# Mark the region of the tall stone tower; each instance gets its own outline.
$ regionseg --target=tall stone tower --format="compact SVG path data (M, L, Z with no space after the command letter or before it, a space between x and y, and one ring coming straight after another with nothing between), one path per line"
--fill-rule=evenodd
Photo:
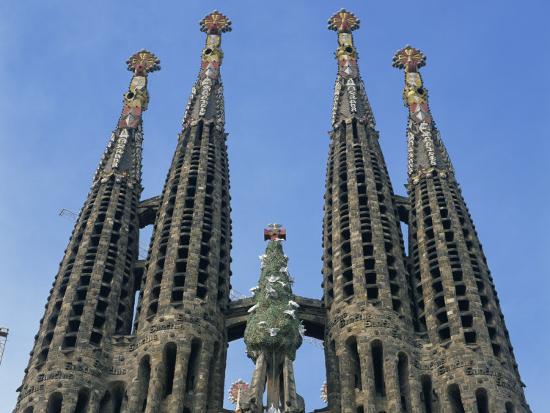
M201 20L201 30L206 33L206 45L202 52L200 73L189 100L183 120L183 127L161 197L143 280L143 287L136 331L138 343L145 342L150 343L136 350L139 365L136 384L130 394L130 411L159 412L219 412L222 406L223 385L227 342L223 311L228 304L229 294L231 235L228 164L224 126L224 105L220 69L223 57L221 47L221 34L231 30L231 22L222 14L215 12Z
M148 103L147 74L160 68L158 59L148 51L139 52L129 60L129 69L134 72L121 117L96 174L91 192L80 215L50 296L19 397L16 412L76 413L161 412L221 412L223 400L223 387L227 342L224 311L229 302L231 233L228 165L224 124L223 90L219 72L222 61L221 34L231 30L231 22L219 12L212 12L201 21L201 30L206 32L206 45L202 53L200 73L188 103L172 164L161 196L141 203L141 152L142 132L141 115ZM143 221L155 222L147 262L137 260L139 228L147 224ZM139 301L134 318L134 297L138 291Z
M394 55L393 66L405 70L404 101L409 110L407 134L408 148L409 242L411 271L418 313L418 331L427 333L426 349L431 349L431 356L442 361L430 385L426 377L422 385L438 388L439 394L447 400L442 411L475 411L476 406L479 412L525 412L529 410L524 398L519 373L491 275L471 217L465 203L450 160L428 106L428 94L418 70L425 65L425 56L418 50L408 46Z
M496 293L473 223L463 200L448 156L429 111L426 92L418 69L425 64L425 57L417 50L407 46L394 56L394 66L406 70L404 98L410 112L408 130L408 199L393 194L374 127L374 120L357 67L357 53L353 44L352 31L359 27L359 21L352 13L342 10L329 19L329 28L338 32L338 73L334 95L331 138L326 184L323 237L323 280L326 315L325 345L329 410L346 413L379 412L529 412ZM400 219L409 225L410 258L405 257L399 225Z
M124 105L117 127L113 133L95 175L91 190L79 216L49 296L20 392L17 411L32 412L80 412L85 404L97 409L100 402L89 389L103 389L103 381L83 366L94 366L94 372L109 361L108 349L112 335L130 333L134 295L133 272L138 255L138 236L139 226L137 210L141 192L142 113L148 106L147 75L160 68L159 61L151 52L140 51L128 59L128 69L134 73L128 91L124 96ZM89 383L81 389L78 383Z
M220 75L222 59L221 34L231 30L231 22L219 12L210 13L199 23L206 36L199 75L185 111L183 126L161 196L141 201L142 114L148 106L147 75L159 69L159 61L150 51L137 52L127 63L133 75L120 118L94 178L92 188L80 214L52 288L19 395L14 413L229 413L222 407L228 341L244 338L253 363L251 386L239 379L232 387L231 396L239 413L304 413L305 407L294 379L294 360L303 335L324 340L327 407L317 412L336 413L530 413L491 275L447 153L428 106L428 95L419 72L426 59L420 51L408 46L396 53L392 64L405 72L404 100L408 110L408 198L394 195L379 142L379 136L359 69L352 32L360 27L357 17L343 9L329 20L329 28L337 32L337 77L335 85L323 216L323 299L294 296L282 244L286 231L274 224L263 233L267 244L259 284L254 296L230 301L231 221L223 90ZM139 229L153 223L154 228L147 260L138 259ZM406 257L400 224L408 224L409 253ZM267 388L267 406L262 398Z
M324 300L327 311L327 322L325 344L329 407L347 413L363 411L375 412L400 410L397 365L398 357L407 357L400 350L407 346L414 333L413 326L414 315L411 298L403 244L395 198L379 143L373 116L357 64L357 51L353 42L352 31L359 27L359 20L352 14L342 9L329 20L329 28L338 33L338 46L336 53L338 68L332 116L332 129L327 169L323 233L324 260L323 271Z

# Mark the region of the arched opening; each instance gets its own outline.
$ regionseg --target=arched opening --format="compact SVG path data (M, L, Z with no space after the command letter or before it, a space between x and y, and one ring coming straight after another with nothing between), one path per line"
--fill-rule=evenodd
M186 380L186 390L188 394L194 391L196 383L196 377L198 366L199 358L201 350L202 345L201 341L197 339L192 339L191 350L188 362Z
M464 407L462 401L460 390L458 384L450 384L447 389L447 393L452 413L465 413Z
M327 405L317 396L326 378L325 354L322 341L314 338L304 338L303 343L297 352L296 359L294 362L294 371L297 391L303 395L314 395L317 397L307 398L305 402L308 411L320 410ZM329 392L334 390L329 389Z
M76 406L75 409L75 413L85 413L87 412L90 395L90 392L88 388L81 388L78 393Z
M112 403L113 413L120 413L122 410L126 402L125 397L126 399L126 390L124 382L115 382L110 385L112 397Z
M385 396L386 393L385 388L384 376L383 353L383 348L382 343L378 340L376 340L371 343L371 351L374 383L375 387L375 391L378 396Z
M487 391L482 388L478 388L475 393L478 412L479 413L489 413L489 405Z
M223 360L221 360L222 355L220 351L220 346L218 342L216 342L213 351L212 356L210 360L207 398L208 396L208 408L211 409L217 404L217 398L218 398L216 393L217 387L220 387L219 379L220 380L224 373L220 374L220 370L225 369L225 364ZM220 410L218 406L217 410ZM217 363L222 363L221 365Z
M109 390L107 390L102 398L100 402L99 411L99 413L111 413L112 411L112 398L111 394Z
M63 397L61 393L56 392L51 395L48 401L46 413L61 413L61 410L63 401Z
M146 409L147 403L147 399L151 370L150 360L149 356L144 356L141 361L139 366L138 373L139 392L138 393L138 404L137 404L139 411L144 412Z
M325 355L322 341L311 338L305 338L303 344L298 350L294 364L294 371L297 392L306 398L305 402L308 412L317 409L321 410L327 406L319 397L319 390L325 379ZM249 383L251 382L254 369L254 363L246 355L246 347L243 338L230 341L227 353L227 366L225 373L224 395L228 394L229 389L234 382L240 378ZM235 407L230 402L227 396L224 396L224 408L230 411L234 411ZM329 392L337 392L339 391L329 388ZM309 399L305 395L315 395ZM222 353L223 349L219 351Z
M352 386L356 389L362 390L361 366L359 353L358 352L357 341L355 337L350 337L346 343L346 349L350 367L353 380Z
M432 382L431 377L424 374L421 378L421 384L422 388L421 399L423 403L424 409L424 413L435 413L433 398L432 393L433 395Z
M174 378L176 363L177 347L175 343L167 343L164 349L163 359L164 369L165 374L164 377L164 396L165 398L171 394L172 395Z
M253 361L247 357L244 339L241 338L230 342L227 352L227 367L225 371L225 376L224 395L227 395L230 387L238 378L242 378L245 382L250 383L254 366ZM234 410L235 407L232 405L227 396L224 396L224 408L230 410Z
M507 413L515 413L515 410L514 405L510 402L506 402L505 406L506 412Z
M33 413L34 409L33 406L30 406L26 408L23 413Z
M336 352L336 347L335 342L336 341L332 340L329 346L326 346L325 355L325 363L327 382L327 389L328 395L335 393L336 400L339 400L341 392L340 383L340 371L339 360L338 356Z
M401 408L403 412L411 412L410 396L409 373L408 359L407 355L403 353L399 353L398 358L397 367L399 387L400 394Z

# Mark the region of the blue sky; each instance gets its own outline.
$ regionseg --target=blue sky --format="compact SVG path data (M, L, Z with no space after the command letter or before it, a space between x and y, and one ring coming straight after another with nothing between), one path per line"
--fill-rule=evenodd
M72 222L57 215L61 207L78 212L86 196L97 163L121 110L121 96L130 81L124 62L133 52L146 47L159 56L163 70L150 76L151 107L145 115L144 198L159 194L175 145L185 104L197 73L205 35L198 30L198 20L215 8L231 17L235 30L224 36L224 78L233 212L233 286L243 293L256 283L259 273L258 256L263 250L262 229L269 222L282 222L288 229L286 248L297 294L320 297L322 201L333 85L336 73L334 33L326 30L326 19L343 6L360 16L363 25L355 36L360 55L360 66L381 135L381 143L396 192L403 195L406 176L406 112L401 99L403 74L390 66L394 51L408 43L423 50L429 61L422 74L430 93L432 110L451 156L492 270L531 407L536 413L549 405L550 333L549 195L548 186L550 150L548 123L550 112L548 2L544 0L519 1L497 0L455 2L436 0L351 1L301 0L271 2L241 0L129 1L38 1L4 0L0 5L0 241L0 325L10 327L10 335L0 373L0 412L9 412L13 405L49 290L72 229ZM323 380L324 364L320 348L306 342L296 361L298 389L311 409L323 406L318 393ZM242 343L231 344L227 380L250 379L252 364L245 359Z

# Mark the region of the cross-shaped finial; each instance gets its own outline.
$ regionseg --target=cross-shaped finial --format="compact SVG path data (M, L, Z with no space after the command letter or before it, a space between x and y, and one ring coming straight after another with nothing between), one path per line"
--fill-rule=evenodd
M228 32L232 30L231 26L231 22L226 16L215 10L209 14L200 21L201 31L205 32L208 34L220 34L224 32Z
M286 229L281 226L280 224L272 223L274 224L269 224L267 229L266 227L264 230L264 240L286 240Z
M149 73L160 70L160 60L152 53L148 51L143 49L133 55L127 60L128 70L136 74L145 75L145 76Z
M329 19L328 24L328 29L339 32L344 32L348 33L359 28L360 24L360 20L352 13L345 10L346 9L341 9Z
M403 69L407 72L415 72L426 64L426 58L424 54L419 50L407 45L402 49L397 52L393 58L392 66L399 69Z

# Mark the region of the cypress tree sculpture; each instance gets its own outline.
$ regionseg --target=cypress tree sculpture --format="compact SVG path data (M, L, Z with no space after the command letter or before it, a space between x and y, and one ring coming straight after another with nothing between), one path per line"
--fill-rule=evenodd
M256 413L263 412L262 399L267 382L267 402L268 412L304 412L303 400L296 392L293 369L293 363L296 353L302 342L303 328L295 313L298 305L294 300L292 289L293 281L288 271L288 259L284 254L282 243L286 238L286 230L277 224L271 224L264 232L264 239L269 241L264 255L260 255L261 267L261 274L258 286L253 288L254 304L250 309L244 337L248 355L255 362L255 369L249 394L239 407L241 411L248 411Z

